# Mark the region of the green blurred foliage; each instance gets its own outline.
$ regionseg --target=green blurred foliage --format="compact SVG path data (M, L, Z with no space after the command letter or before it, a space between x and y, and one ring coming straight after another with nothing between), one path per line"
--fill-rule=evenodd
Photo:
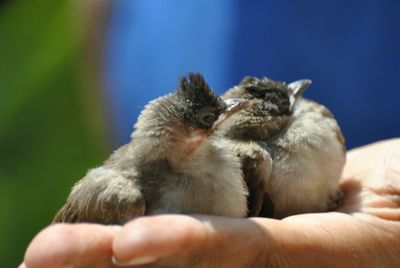
M82 100L84 90L82 79L82 50L83 44L82 29L71 23L80 13L71 8L71 2L62 0L55 1L51 0L33 1L16 0L3 2L0 8L0 267L16 267L21 261L27 246L36 233L50 223L54 214L64 201L74 182L83 176L88 168L98 165L105 157L105 145L92 133L104 131L103 129L91 130L88 122L90 118Z

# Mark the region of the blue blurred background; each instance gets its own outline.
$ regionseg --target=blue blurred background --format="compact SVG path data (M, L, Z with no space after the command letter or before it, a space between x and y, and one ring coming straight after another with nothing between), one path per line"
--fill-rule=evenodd
M139 113L148 101L175 89L179 76L191 71L202 72L211 86L220 93L237 84L245 75L264 76L288 82L304 78L313 79L313 85L305 95L328 106L336 116L343 130L349 148L392 137L398 137L400 133L399 85L400 71L400 2L387 0L321 1L314 0L284 1L204 0L200 1L126 0L67 0L51 1L0 0L0 266L5 267L16 267L33 235L48 224L56 211L63 203L73 183L83 176L88 168L98 165L116 148L129 140L130 133Z
M117 1L113 11L107 40L106 61L107 70L105 79L114 99L113 105L116 143L127 142L138 113L148 101L175 88L178 76L190 71L198 71L203 73L211 86L220 93L238 83L245 75L264 76L288 82L304 78L313 79L313 85L304 96L320 102L332 110L343 129L349 148L400 135L399 107L400 91L397 86L400 78L400 1L357 1L254 1L232 0L208 1L132 1Z

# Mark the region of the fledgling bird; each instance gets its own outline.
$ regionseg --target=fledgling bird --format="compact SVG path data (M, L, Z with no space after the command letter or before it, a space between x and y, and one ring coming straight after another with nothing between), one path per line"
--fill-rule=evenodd
M302 94L311 84L311 80L301 80L288 84L265 78L246 77L236 86L226 92L222 98L241 98L252 100L252 106L234 115L231 126L226 132L226 136L229 140L229 145L241 158L244 176L249 189L249 216L264 216L280 218L295 214L327 211L336 207L340 201L343 195L338 186L338 182L345 162L345 149L344 138L338 125L330 111L321 104L302 98Z
M179 85L176 91L152 101L142 111L135 126L131 142L116 150L102 166L89 171L85 177L75 184L65 204L55 216L54 222L94 222L108 224L122 224L137 216L167 213L177 213L188 214L194 213L236 217L245 217L247 213L247 190L242 177L240 161L237 157L224 143L222 136L222 130L231 115L249 106L249 101L237 99L224 101L212 91L199 73L189 73L188 77L181 77Z

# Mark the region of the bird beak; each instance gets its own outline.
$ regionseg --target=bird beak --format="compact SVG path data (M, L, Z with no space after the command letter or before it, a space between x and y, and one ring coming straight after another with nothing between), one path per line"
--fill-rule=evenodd
M300 97L305 90L312 84L312 81L308 79L304 79L302 80L298 80L288 84L288 87L291 91L290 101L290 105L289 109L293 112L293 108L296 102Z
M250 100L240 99L226 99L224 101L227 106L226 110L222 113L214 123L212 127L215 130L219 128L223 123L227 119L234 114L238 112L251 106L252 102Z

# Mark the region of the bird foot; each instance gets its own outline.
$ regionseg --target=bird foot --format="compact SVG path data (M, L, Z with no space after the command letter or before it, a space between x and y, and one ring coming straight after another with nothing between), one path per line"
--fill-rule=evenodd
M327 204L327 210L330 211L334 210L339 207L342 203L344 197L344 193L340 190L337 190L329 199L328 203Z

